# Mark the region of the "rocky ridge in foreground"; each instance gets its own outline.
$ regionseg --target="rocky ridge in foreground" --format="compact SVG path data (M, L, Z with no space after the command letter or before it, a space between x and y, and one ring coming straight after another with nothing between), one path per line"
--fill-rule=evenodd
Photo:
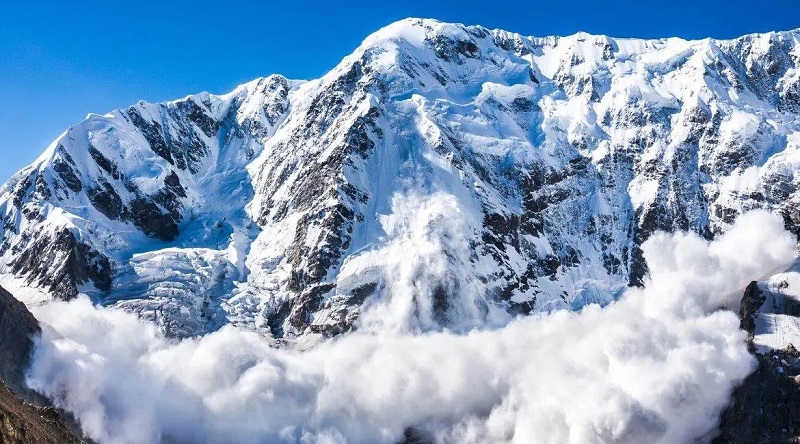
M758 367L733 393L731 404L721 417L719 435L714 439L713 444L742 444L746 443L759 444L791 444L800 443L800 353L791 342L781 349L758 347L754 341L756 334L756 318L775 311L765 306L765 301L773 296L759 288L759 282L753 281L747 288L742 298L740 311L741 327L749 333L748 346L758 362ZM780 314L795 317L800 316L800 304L795 305L790 303L779 310Z
M40 332L39 324L25 306L0 286L0 444L75 444L84 442L73 433L74 428L69 427L62 411L54 408L42 397L33 392L25 386L24 377L34 345L32 337Z

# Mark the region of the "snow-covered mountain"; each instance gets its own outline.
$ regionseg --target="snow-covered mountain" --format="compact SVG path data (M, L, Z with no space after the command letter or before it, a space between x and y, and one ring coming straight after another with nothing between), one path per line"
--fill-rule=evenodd
M732 40L618 39L581 33L566 37L529 38L510 32L409 18L379 30L321 79L295 82L276 75L254 80L225 95L200 94L159 104L142 103L104 115L91 115L56 139L35 163L21 171L0 189L0 283L33 302L50 298L70 299L83 291L102 304L122 307L161 324L171 336L193 336L230 323L282 337L313 333L329 336L377 321L361 316L365 308L398 303L402 319L379 319L383 328L466 329L522 314L610 302L628 285L640 283L646 271L639 247L655 230L691 230L709 238L725 231L738 213L764 207L782 215L789 230L800 233L800 31L750 35ZM400 286L407 299L386 298Z

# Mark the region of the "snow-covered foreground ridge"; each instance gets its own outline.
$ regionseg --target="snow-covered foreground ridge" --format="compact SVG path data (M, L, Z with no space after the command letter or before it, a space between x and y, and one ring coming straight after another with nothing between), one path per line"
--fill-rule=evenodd
M504 325L517 315L610 303L631 283L640 284L647 272L640 247L656 230L688 230L710 239L727 231L737 214L760 207L780 215L789 231L800 232L797 174L800 169L800 84L798 31L751 35L732 40L635 40L578 34L567 37L532 38L485 28L409 18L376 32L323 78L302 82L275 75L246 83L227 95L200 94L161 104L141 103L103 116L93 115L63 133L39 158L0 189L0 283L32 302L53 298L70 299L83 292L102 305L120 307L157 322L169 336L195 336L232 324L280 337L316 334L328 336L377 323L387 330L467 331L477 326Z

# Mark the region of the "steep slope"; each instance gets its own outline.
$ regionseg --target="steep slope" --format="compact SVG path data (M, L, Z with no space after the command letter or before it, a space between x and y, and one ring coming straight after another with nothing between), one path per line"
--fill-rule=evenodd
M82 442L69 429L59 411L51 406L40 407L27 403L22 399L45 401L42 397L35 394L24 384L24 372L28 367L34 344L33 339L40 331L38 322L28 310L7 291L0 287L0 442L9 444L70 443Z
M765 443L792 443L800 441L800 417L795 413L800 402L800 356L794 344L800 345L800 302L797 283L799 275L796 266L791 270L773 276L762 282L752 282L747 288L742 299L740 312L741 328L749 333L748 347L758 360L758 368L734 391L731 405L722 416L716 443L758 442Z
M198 332L221 325L218 299L239 277L244 253L252 228L243 206L253 198L245 166L253 158L288 108L287 92L297 84L277 75L251 82L224 96L198 95L165 104L140 104L102 116L91 115L82 123L69 129L32 165L11 179L3 188L2 214L4 219L3 268L9 275L8 286L33 286L43 291L32 294L30 302L49 297L70 299L80 291L89 292L109 303L143 296L147 299L135 307L151 316L162 316L168 328L172 317L178 319L178 328ZM168 263L168 274L159 263Z
M58 410L52 407L38 407L24 402L9 389L4 383L0 380L0 442L11 444L68 444L85 442L75 436L66 425Z
M780 212L791 230L800 231L797 190L800 96L798 31L752 35L729 41L637 40L578 34L567 37L530 38L503 31L408 18L378 31L323 78L307 82L289 81L278 76L253 81L224 96L203 94L164 104L141 104L103 116L91 116L56 140L36 163L18 174L0 190L0 216L3 221L0 272L6 285L39 289L39 298L68 298L85 291L101 303L121 306L161 323L171 335L197 335L231 323L285 337L314 332L329 336L377 321L379 328L460 329L506 321L512 315L610 302L626 285L639 283L646 272L638 246L656 230L692 230L710 238L726 230L736 215L756 207ZM401 319L359 319L363 305L404 304ZM407 296L402 302L387 296L401 292ZM416 260L401 260L413 248Z
M28 390L24 383L24 372L28 365L34 347L33 338L41 332L38 322L26 308L24 304L20 302L0 286L0 379L18 393L23 393Z

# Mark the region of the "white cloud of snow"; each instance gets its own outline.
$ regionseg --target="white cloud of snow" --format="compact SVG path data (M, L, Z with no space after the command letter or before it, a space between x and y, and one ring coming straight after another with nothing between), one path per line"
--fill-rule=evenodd
M735 306L747 281L790 265L795 243L778 218L762 211L745 214L727 234L710 243L690 234L656 235L642 247L652 272L645 288L629 290L619 301L604 308L590 306L578 313L562 311L513 320L498 328L459 333L447 331L419 332L434 323L428 298L443 281L459 292L456 311L468 327L478 314L490 317L479 283L458 269L469 253L470 217L451 195L436 194L428 198L411 197L395 199L394 213L383 220L387 244L361 256L362 263L345 264L355 274L381 266L386 291L366 309L361 330L303 351L275 347L267 337L229 327L203 337L178 342L162 337L157 328L123 312L93 306L87 299L48 304L34 311L45 326L29 376L30 385L76 415L88 436L103 443L193 442L296 442L353 443L398 442L407 427L415 427L442 442L584 443L601 442L689 442L713 432L719 413L727 405L732 387L754 368L735 314L716 307Z
M506 311L487 299L486 285L478 278L479 267L469 261L477 255L469 241L477 232L480 220L471 212L469 202L459 202L454 195L438 192L428 196L421 196L417 194L397 195L392 200L392 213L381 216L380 221L388 240L377 248L354 255L345 261L338 276L338 286L352 288L375 280L379 282L378 296L370 301L361 319L360 330L374 332L393 332L426 331L439 329L444 325L459 331L467 331L478 327L504 325L510 320ZM442 295L447 295L447 304L442 304Z

